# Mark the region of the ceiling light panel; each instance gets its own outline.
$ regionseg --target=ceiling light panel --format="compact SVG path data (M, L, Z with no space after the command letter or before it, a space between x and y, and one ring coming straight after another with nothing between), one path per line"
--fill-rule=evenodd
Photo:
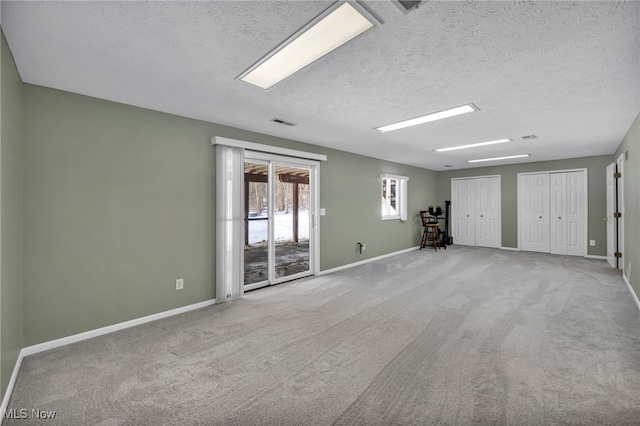
M475 105L471 104L461 106L437 112L406 120L375 128L377 130L384 133L409 127L456 116L480 110Z
M268 89L352 39L381 23L371 15L360 5L354 2L337 2L291 37L238 77L241 80L264 89Z
M501 139L497 140L478 143L459 146L450 147L446 148L436 149L433 151L440 152L452 151L454 150L465 149L483 146L498 144L510 142L513 141L510 139Z
M531 155L529 154L521 154L523 155L518 155L499 157L482 159L470 160L467 161L470 163L485 162L490 161L494 161L512 159L519 158L528 157Z

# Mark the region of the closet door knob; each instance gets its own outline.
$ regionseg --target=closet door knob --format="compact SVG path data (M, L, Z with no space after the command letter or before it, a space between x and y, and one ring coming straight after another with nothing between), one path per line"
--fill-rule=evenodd
M558 219L563 219L560 217L558 217Z
M482 218L483 216L484 215L479 216Z
M539 216L539 219L542 219L542 216Z

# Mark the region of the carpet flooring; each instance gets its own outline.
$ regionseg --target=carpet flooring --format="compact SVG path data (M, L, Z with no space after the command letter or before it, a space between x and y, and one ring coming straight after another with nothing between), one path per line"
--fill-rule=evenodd
M335 273L300 280L248 293L243 299L206 308L26 357L9 404L9 409L56 411L54 420L5 419L3 425L52 424L77 425L345 425L350 424L373 425L420 424L437 425L640 425L640 313L619 273L601 260L458 246L436 252L429 250L411 252Z

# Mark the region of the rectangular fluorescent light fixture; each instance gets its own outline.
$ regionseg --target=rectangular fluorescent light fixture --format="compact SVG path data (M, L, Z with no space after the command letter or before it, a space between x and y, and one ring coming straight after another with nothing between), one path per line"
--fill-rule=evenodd
M283 80L327 54L357 36L381 23L360 5L354 2L339 1L313 20L250 68L238 77L240 80L267 90Z
M430 122L452 117L480 110L475 105L471 104L465 105L430 114L391 124L375 128L377 130L383 133L404 128L418 125Z
M455 150L464 149L483 146L504 143L513 141L510 139L500 139L498 140L478 143L459 146L457 146L446 148L436 149L433 151L440 152L451 151Z
M521 155L517 155L501 157L491 158L473 160L469 160L466 162L473 163L480 162L495 161L502 160L519 158L528 157L531 155L529 154L523 154Z

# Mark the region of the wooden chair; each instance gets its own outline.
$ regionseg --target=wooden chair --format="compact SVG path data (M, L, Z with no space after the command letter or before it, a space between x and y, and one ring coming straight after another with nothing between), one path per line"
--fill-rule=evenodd
M438 249L439 229L437 220L431 217L427 211L420 211L421 221L422 219L423 231L422 236L420 244L420 250L424 247L426 247L429 237L431 237L435 251L439 250Z

